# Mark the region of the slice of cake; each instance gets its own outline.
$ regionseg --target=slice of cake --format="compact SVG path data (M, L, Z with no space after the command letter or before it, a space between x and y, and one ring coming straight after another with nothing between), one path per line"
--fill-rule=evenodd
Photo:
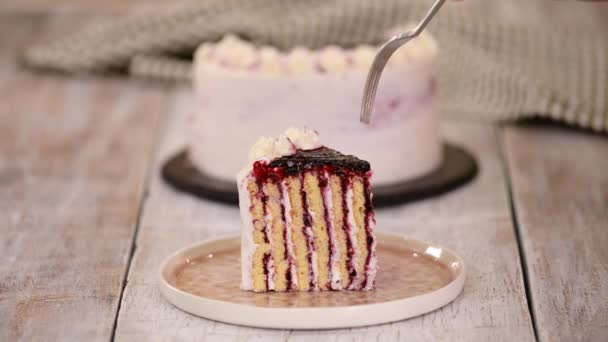
M258 292L273 291L366 290L373 289L377 269L374 213L369 183L371 175L369 163L352 156L342 154L319 143L318 133L305 129L290 129L277 138L262 137L252 148L249 156L250 164L237 175L241 216L244 224L241 255L242 267L242 289Z

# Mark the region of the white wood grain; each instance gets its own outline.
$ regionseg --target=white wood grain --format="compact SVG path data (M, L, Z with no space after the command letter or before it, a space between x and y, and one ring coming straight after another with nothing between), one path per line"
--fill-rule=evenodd
M562 128L533 126L529 127L507 127L504 142L511 177L516 210L525 255L533 307L540 341L605 341L608 335L608 143L606 137Z
M408 321L365 328L322 331L294 331L268 330L233 326L201 319L182 312L172 306L161 297L157 284L157 274L160 261L171 252L183 246L211 236L238 233L241 228L237 208L196 199L188 195L178 193L162 182L159 176L160 165L168 157L185 146L188 126L187 116L192 108L188 92L180 94L172 110L166 133L162 140L148 196L145 203L136 249L123 299L116 332L117 341L200 340L210 341L273 340L307 341L326 340L344 341L393 340L498 340L533 340L533 334L525 297L514 230L512 224L505 182L498 153L495 131L489 126L478 124L446 123L447 136L466 145L477 154L481 162L482 174L468 187L432 200L377 212L379 229L402 232L451 247L463 256L467 264L469 274L463 295L452 304L434 313Z
M145 88L117 79L71 79L31 73L6 67L0 75L0 341L49 341L53 340L108 341L112 333L138 214L143 184L158 119L163 110L164 93L161 89Z

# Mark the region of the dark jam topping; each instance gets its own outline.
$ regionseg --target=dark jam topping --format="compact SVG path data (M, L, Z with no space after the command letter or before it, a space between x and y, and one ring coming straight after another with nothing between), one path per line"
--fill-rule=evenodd
M287 176L295 175L305 171L314 170L321 170L336 174L347 173L364 174L370 170L370 164L366 161L357 158L351 155L345 155L326 147L322 147L312 150L298 150L295 154L278 158L273 160L269 163L262 161L256 161L253 165L253 174L257 180L262 182L266 181L270 176L280 180Z
M370 164L351 155L345 155L332 149L325 147L321 147L313 150L298 150L295 154L278 158L272 161L269 165L271 168L276 167L282 168L285 175L295 174L307 170L319 168L327 168L329 172L333 169L343 169L355 172L366 172L370 170Z

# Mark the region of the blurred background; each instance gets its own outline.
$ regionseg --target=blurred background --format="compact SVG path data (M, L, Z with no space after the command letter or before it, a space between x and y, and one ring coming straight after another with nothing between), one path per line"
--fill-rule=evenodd
M607 105L600 100L606 95L608 35L608 3L601 1L568 1L538 0L492 1L468 0L448 2L428 28L439 40L441 70L440 83L442 106L454 116L477 119L507 120L540 115L599 131L608 131ZM133 0L129 1L5 0L0 5L5 32L10 31L12 22L25 21L36 23L44 22L43 29L22 39L5 34L3 39L20 39L17 45L26 51L24 61L31 66L77 72L117 70L152 79L166 79L190 82L190 64L181 62L190 58L197 45L207 40L219 40L222 34L232 32L246 36L253 28L257 42L289 48L307 41L292 32L272 32L272 26L266 23L268 16L263 9L272 7L273 1L173 1ZM315 47L348 41L348 34L322 31L340 29L340 24L332 25L331 20L348 23L348 17L341 18L337 9L360 6L360 1L335 1L327 2L307 0L281 3L285 19L282 23L280 14L275 18L281 26L301 17L310 18L312 14L333 9L333 17L306 27L300 26L296 31L305 31ZM386 24L416 22L432 2L423 0L398 1L382 0L369 5L378 9L369 15L378 23L386 16ZM550 102L549 108L527 105L521 99L532 93L536 102ZM206 8L226 5L215 18L206 16ZM248 22L242 23L228 19L236 12ZM363 39L379 41L378 29ZM368 19L355 9L350 15ZM575 116L568 118L564 111L575 112ZM397 8L396 17L386 8ZM589 84L587 88L579 91L580 84ZM356 37L363 37L362 33L352 33Z
M522 0L500 1L468 0L460 0L459 6L480 8L499 19L514 21L524 21L536 19L550 22L561 25L574 25L582 27L591 27L596 28L599 23L604 29L608 29L608 8L602 4L603 0L580 1L574 0L544 0L530 1ZM60 12L80 11L116 15L123 15L131 13L164 12L171 9L178 8L193 1L137 0L5 0L0 3L0 9L7 12L21 13ZM433 1L426 1L430 4Z

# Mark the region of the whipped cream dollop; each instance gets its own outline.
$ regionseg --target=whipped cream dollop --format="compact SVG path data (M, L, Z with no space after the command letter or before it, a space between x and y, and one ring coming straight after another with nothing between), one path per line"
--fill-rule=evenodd
M227 35L218 46L218 49L224 58L226 63L229 65L241 68L248 67L254 63L256 58L256 53L255 48L251 45L233 35ZM224 52L228 50L228 54Z
M319 135L317 131L306 128L300 129L292 127L286 130L284 134L293 144L297 149L302 150L309 150L318 148L323 146L320 142Z
M296 47L291 51L287 57L287 63L290 71L295 74L302 74L313 73L315 69L313 55L310 50L300 47Z
M280 59L280 54L278 50L273 47L266 46L259 49L259 66L260 70L266 73L271 74L281 74L282 70L282 65Z
M347 55L343 49L336 46L327 46L320 54L319 59L319 63L322 68L326 71L333 73L342 73L348 68L347 63Z
M309 150L323 147L320 142L319 135L316 131L306 128L292 128L288 129L282 134L277 137L268 137L264 136L259 138L256 143L252 146L249 152L249 162L253 163L257 161L264 161L268 162L281 157L295 154L299 150Z

